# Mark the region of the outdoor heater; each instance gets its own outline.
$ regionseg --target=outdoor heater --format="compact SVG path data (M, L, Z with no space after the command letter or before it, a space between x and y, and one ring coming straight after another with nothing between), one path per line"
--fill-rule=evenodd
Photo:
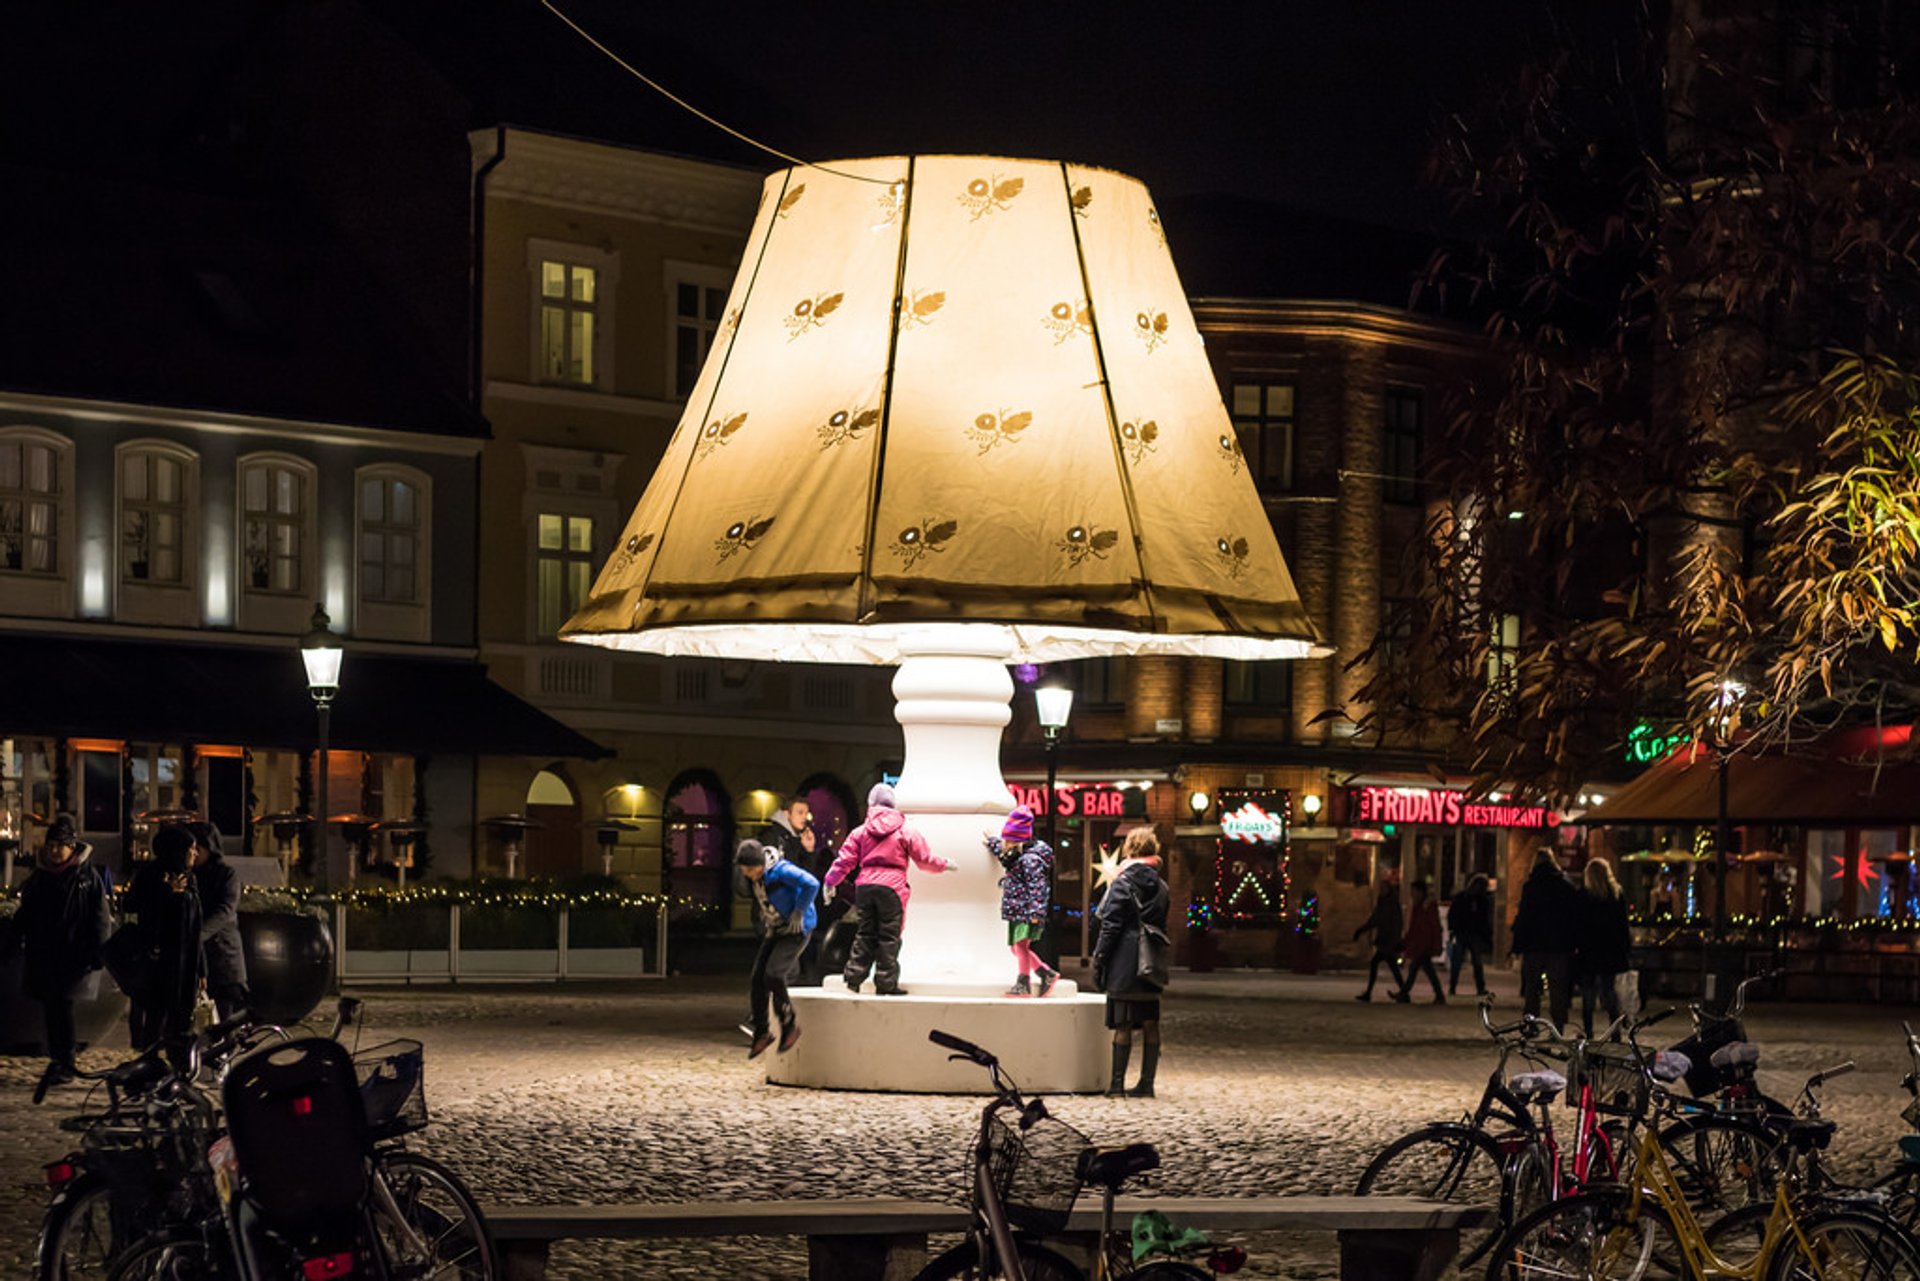
M835 987L796 993L808 1036L768 1068L778 1082L859 1088L977 1090L976 1074L954 1070L924 1036L935 1025L989 1044L1035 1089L1095 1089L1108 1071L1099 1001L1063 986L1043 1002L1003 999L1010 972L997 886L1001 869L980 843L1013 805L998 762L1013 689L1007 666L1128 654L1259 660L1322 655L1253 485L1145 186L1119 173L1055 162L979 156L852 159L770 175L722 320L679 425L586 603L561 632L569 640L670 656L890 665L906 755L897 793L902 810L959 872L916 876L901 958L907 999L857 998Z

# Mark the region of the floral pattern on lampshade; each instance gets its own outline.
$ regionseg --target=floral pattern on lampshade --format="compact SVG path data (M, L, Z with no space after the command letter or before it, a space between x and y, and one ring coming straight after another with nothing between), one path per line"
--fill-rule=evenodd
M975 178L969 182L965 191L956 198L964 207L968 208L974 221L997 210L1006 210L1024 189L1025 179L1020 177L1006 178L995 175L990 178Z
M1093 192L1090 186L1082 185L1072 190L1070 197L1070 206L1075 216L1086 217L1089 213L1093 198Z
M1138 465L1146 455L1153 452L1160 433L1157 423L1151 419L1139 422L1122 422L1120 429L1122 446L1130 463Z
M779 202L776 216L785 219L800 201L806 190L805 182L795 185Z
M789 342L825 323L826 318L838 309L844 299L844 293L834 292L800 300L784 320L789 333Z
M748 418L748 413L741 413L728 418L714 420L703 429L697 457L703 460L733 437L745 424Z
M1076 302L1060 301L1053 304L1049 314L1042 323L1054 335L1055 346L1078 334L1092 335L1091 308L1083 297Z
M1145 344L1146 350L1150 353L1156 350L1165 342L1170 325L1170 319L1166 311L1150 308L1136 313L1135 330Z
M721 538L715 540L714 546L720 561L725 561L737 554L750 551L769 531L775 522L775 517L756 515L744 520L736 521L729 525Z
M879 422L880 410L876 407L859 410L842 409L835 412L817 429L822 449L829 449L848 440L858 440L863 432Z
M1100 528L1090 523L1079 523L1070 527L1056 544L1057 548L1066 555L1069 565L1077 567L1089 559L1105 560L1106 554L1120 541L1118 530Z
M926 555L943 553L947 543L958 533L958 521L926 519L901 531L890 546L890 550L902 560L902 569L913 569Z
M899 327L902 334L913 328L930 324L935 314L945 305L947 294L943 291L915 291L901 301Z
M978 452L983 455L1002 443L1014 444L1031 424L1033 416L1031 412L1015 412L1003 409L997 413L983 413L976 417L966 434L978 447Z
M612 559L614 573L623 572L630 567L635 559L653 543L655 536L652 532L629 535L617 549Z
M1231 578L1237 579L1246 570L1251 549L1248 539L1230 534L1216 539L1216 556L1221 568Z
M1230 430L1219 434L1216 443L1217 451L1228 465L1230 475L1238 475L1244 461L1243 451L1237 435Z

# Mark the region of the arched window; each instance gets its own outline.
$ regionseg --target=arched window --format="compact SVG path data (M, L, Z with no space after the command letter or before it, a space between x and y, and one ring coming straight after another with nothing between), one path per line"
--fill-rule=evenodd
M0 571L53 578L64 576L67 550L66 511L70 489L70 443L64 438L30 428L0 428Z
M190 582L192 567L191 543L197 473L197 456L183 447L165 442L139 441L120 447L120 580L126 584L185 587Z
M431 490L429 477L415 469L386 463L356 472L357 541L356 576L359 607L356 630L366 635L415 640L429 639L428 619L431 591Z
M286 455L251 455L240 460L240 490L242 586L248 592L285 594L307 599L314 585L311 558L315 468L310 462Z
M795 795L807 801L813 817L813 829L822 844L815 856L819 859L822 851L836 851L856 824L853 795L848 785L836 776L829 773L818 773L800 782Z
M730 800L717 775L708 770L696 769L681 773L668 787L663 830L663 885L669 896L689 900L698 907L718 907L729 902L731 891L731 851L733 831Z

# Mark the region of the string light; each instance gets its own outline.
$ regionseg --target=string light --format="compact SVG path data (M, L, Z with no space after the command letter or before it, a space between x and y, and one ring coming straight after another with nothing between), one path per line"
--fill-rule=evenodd
M632 909L661 907L696 908L710 905L691 897L636 893L613 889L569 890L546 884L498 883L481 882L473 885L437 883L405 887L356 887L335 892L331 897L335 902L351 908L377 910L421 906L442 906L559 909L627 908ZM314 896L305 890L280 889L255 895L250 889L247 895L263 899L282 896L300 904L310 904Z

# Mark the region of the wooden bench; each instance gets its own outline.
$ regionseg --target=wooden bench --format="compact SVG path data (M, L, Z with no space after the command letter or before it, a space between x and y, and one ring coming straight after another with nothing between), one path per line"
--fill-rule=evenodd
M934 1202L862 1198L844 1199L487 1207L486 1212L508 1281L537 1281L545 1277L552 1242L573 1239L676 1239L751 1236L805 1237L808 1241L809 1281L909 1281L927 1264L927 1235L964 1233L970 1218L966 1209ZM1457 1254L1460 1229L1478 1226L1493 1217L1490 1209L1401 1197L1303 1196L1251 1198L1121 1197L1116 1204L1116 1224L1123 1228L1141 1210L1158 1209L1180 1224L1210 1231L1253 1232L1291 1231L1330 1232L1337 1237L1343 1281L1428 1281L1441 1275ZM1098 1235L1100 1202L1096 1196L1082 1196L1065 1233L1048 1241L1068 1254L1087 1257Z

